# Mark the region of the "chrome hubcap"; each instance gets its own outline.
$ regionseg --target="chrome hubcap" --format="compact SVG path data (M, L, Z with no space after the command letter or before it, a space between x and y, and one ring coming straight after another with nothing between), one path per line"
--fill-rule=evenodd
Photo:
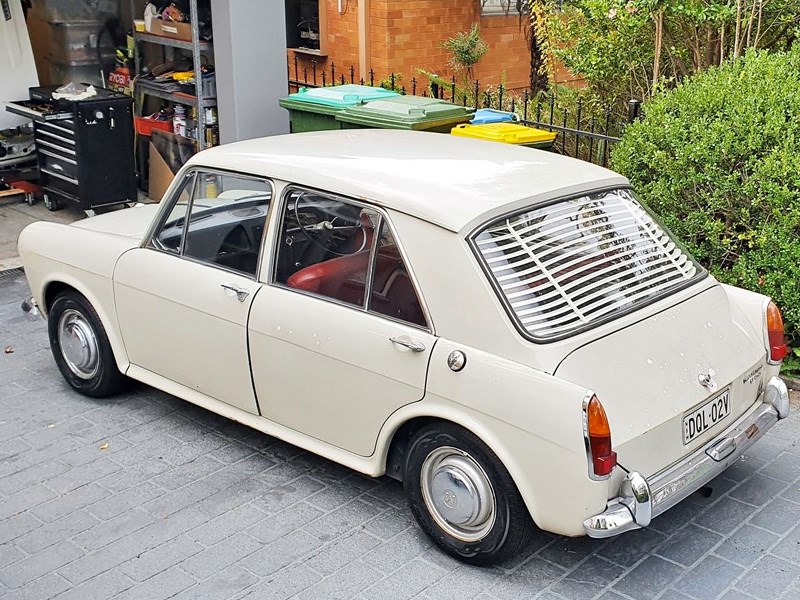
M58 324L58 339L62 356L69 369L77 376L83 379L89 379L96 375L99 365L99 352L97 338L91 325L80 312L73 309L68 309L60 316Z
M478 463L467 453L454 447L444 446L436 449L429 454L421 467L420 480L423 499L430 514L440 527L454 537L465 542L475 542L484 538L493 527L496 516L496 503L494 491L487 475Z

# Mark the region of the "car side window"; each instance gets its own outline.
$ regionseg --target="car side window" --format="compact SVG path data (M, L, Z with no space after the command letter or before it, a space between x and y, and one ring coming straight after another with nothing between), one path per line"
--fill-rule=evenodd
M288 193L282 213L275 265L274 281L300 291L309 292L417 326L428 327L417 293L389 225L379 211L321 192L291 188Z
M155 246L203 262L219 266L255 277L266 219L273 190L265 180L235 174L198 170L184 185L169 215L153 238Z
M414 286L388 223L384 219L381 229L374 266L370 299L368 310L422 327L427 327L426 319Z
M309 190L291 189L287 196L283 212L275 268L275 281L291 288L324 296L351 305L364 307L375 229L380 219L379 214L374 210L353 204L335 196Z

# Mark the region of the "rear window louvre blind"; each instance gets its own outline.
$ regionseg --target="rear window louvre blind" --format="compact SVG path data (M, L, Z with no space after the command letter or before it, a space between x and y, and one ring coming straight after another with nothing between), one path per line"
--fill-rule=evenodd
M700 273L700 269L691 258L650 215L628 190L613 190L558 202L498 220L485 227L476 235L474 243L503 299L520 326L533 338L544 339L566 336L573 331L610 318L679 287Z

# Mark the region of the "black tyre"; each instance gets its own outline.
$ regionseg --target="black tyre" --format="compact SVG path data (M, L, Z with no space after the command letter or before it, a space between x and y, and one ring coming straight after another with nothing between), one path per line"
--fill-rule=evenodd
M404 461L404 485L409 497L411 510L422 529L444 550L455 557L470 564L483 565L503 562L518 553L529 542L534 530L534 524L510 475L495 454L476 436L460 427L447 423L423 427L410 442Z
M104 328L95 310L84 296L74 291L65 291L58 295L50 308L48 320L48 329L51 348L56 363L63 377L75 389L85 395L98 398L112 395L122 390L128 380L118 369Z

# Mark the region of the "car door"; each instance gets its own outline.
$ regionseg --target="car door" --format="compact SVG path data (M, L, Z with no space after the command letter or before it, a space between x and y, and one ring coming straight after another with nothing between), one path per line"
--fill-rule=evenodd
M263 417L362 456L373 454L379 429L392 412L423 397L428 363L436 339L404 257L385 214L362 204L309 190L290 188L285 194L270 285L266 285L253 302L249 324L253 379Z
M114 289L117 314L125 347L132 364L204 394L252 413L259 414L250 375L247 341L247 320L250 307L260 288L256 277L273 186L265 180L232 173L198 169L189 173L162 213L162 217L147 243L124 254L117 263L114 275Z

